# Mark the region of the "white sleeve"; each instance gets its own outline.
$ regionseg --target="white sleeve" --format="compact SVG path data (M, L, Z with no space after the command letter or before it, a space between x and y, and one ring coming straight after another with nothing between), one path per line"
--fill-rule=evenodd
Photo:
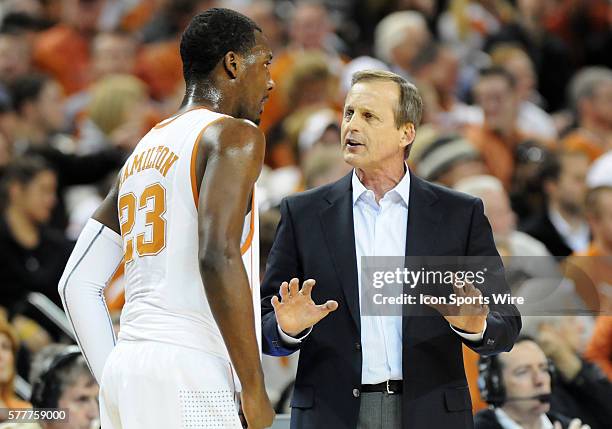
M450 325L451 329L459 335L468 340L468 341L477 342L481 341L484 337L484 333L485 333L487 327L487 323L485 319L484 327L482 331L478 333L470 333L462 332L458 330L451 324Z
M67 316L75 333L77 341L90 369L97 380L100 384L103 369L107 358L115 344L115 337L111 320L103 293L104 289L121 262L123 255L122 240L120 235L96 220L90 218L79 237L58 285L58 290Z
M313 327L311 326L304 335L298 338L290 336L283 331L277 323L277 330L281 339L281 341L287 345L295 345L301 343L312 331Z

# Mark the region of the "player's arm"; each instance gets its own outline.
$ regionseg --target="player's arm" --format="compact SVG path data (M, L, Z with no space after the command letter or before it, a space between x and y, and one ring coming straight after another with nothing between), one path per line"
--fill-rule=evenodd
M76 334L77 341L92 372L99 383L101 382L102 371L107 358L115 344L115 338L111 320L104 298L103 290L123 259L122 241L119 232L119 223L117 211L117 186L116 184L82 231L67 264L58 286L58 290L67 316Z
M241 383L245 391L263 389L263 375L256 336L252 296L242 259L240 244L245 216L253 187L261 169L265 148L264 137L260 130L248 122L236 119L226 118L208 127L201 137L199 152L207 159L199 162L205 165L200 187L198 208L199 226L199 256L200 270L206 295L213 315L218 325Z

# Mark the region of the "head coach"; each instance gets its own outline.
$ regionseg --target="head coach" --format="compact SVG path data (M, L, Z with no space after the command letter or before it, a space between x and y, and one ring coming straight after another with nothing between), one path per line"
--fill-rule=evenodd
M301 350L292 402L291 429L355 429L400 428L404 429L473 428L471 402L464 372L461 348L462 342L483 356L510 350L521 326L519 312L513 305L481 305L477 303L449 308L423 306L418 310L427 317L363 315L360 301L362 256L488 256L499 259L481 200L429 183L413 175L406 162L422 113L422 100L414 86L398 75L380 71L363 71L355 74L345 102L341 136L341 147L345 161L354 167L353 172L334 183L286 198L281 204L281 219L269 257L262 288L263 353L280 356ZM477 297L482 293L471 284L456 293ZM300 289L298 279L315 279L305 281Z

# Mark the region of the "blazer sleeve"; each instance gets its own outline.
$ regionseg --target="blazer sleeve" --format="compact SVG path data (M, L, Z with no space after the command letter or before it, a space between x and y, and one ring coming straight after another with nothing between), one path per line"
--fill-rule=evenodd
M279 290L281 283L295 277L303 280L303 275L295 239L294 224L287 199L283 199L280 206L281 218L267 262L265 275L261 287L262 333L262 348L263 353L274 356L286 356L298 350L301 344L289 345L282 341L278 332L274 309L271 303L272 296L277 295L280 300Z
M482 291L484 296L491 296L491 294L510 293L505 277L503 264L495 246L491 227L485 215L482 201L478 198L473 205L471 224L466 253L467 256L480 256L487 269L486 283ZM487 326L482 340L476 343L461 338L464 344L481 355L491 355L511 350L522 326L520 314L515 305L509 303L503 304L496 304L491 300L489 304L489 313L487 317Z

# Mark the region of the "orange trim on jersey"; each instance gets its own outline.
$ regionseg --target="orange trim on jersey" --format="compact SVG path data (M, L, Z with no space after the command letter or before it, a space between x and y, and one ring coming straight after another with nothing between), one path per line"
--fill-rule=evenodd
M255 202L255 188L253 188L252 197L251 210L250 229L247 237L245 243L241 247L241 255L244 255L251 245L254 233L254 229L255 209L256 211Z
M205 109L207 108L200 106L197 107L194 107L174 116L173 118L164 123L163 122L163 121L157 124L152 128L154 129L159 129L163 128L171 123L183 115L194 110Z
M190 168L190 172L192 192L196 209L198 208L199 195L197 185L196 163L199 146L199 141L201 136L206 126L199 134L197 139L193 147L192 152Z
M111 297L106 295L107 300L107 304L109 311L120 311L125 303L125 291L123 287L121 292ZM111 285L118 280L124 275L125 269L125 262L123 258L116 270L113 274L107 285ZM106 292L110 291L107 287Z
M192 192L196 209L198 208L199 194L197 186L196 161L199 148L199 142L205 130L211 125L224 118L226 116L222 116L212 121L203 128L198 135L194 144L192 151L190 169L191 182Z

